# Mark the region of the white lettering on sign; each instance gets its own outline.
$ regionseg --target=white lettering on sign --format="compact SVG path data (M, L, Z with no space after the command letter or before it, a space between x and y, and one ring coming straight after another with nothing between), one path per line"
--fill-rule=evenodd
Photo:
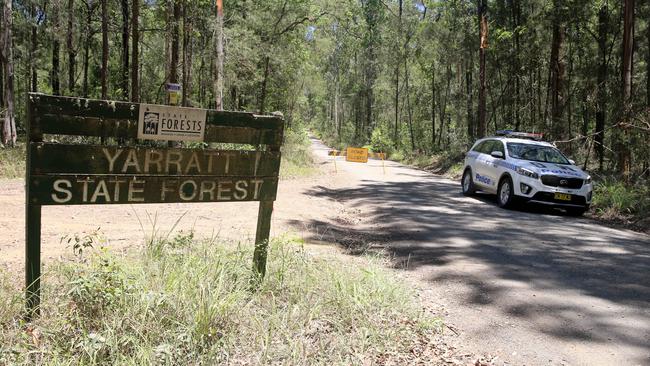
M169 106L146 104L141 104L138 122L138 131L137 135L138 139L159 140L190 141L203 141L205 134L207 110L201 109Z
M53 193L51 196L53 201L57 203L65 203L69 201L72 197L72 193L69 189L73 186L69 180L61 179L57 179L59 180L54 181L53 186L54 191L58 193L63 193L65 196L61 197L57 194ZM64 184L66 187L62 187Z
M187 202L191 201L200 202L231 201L255 200L259 199L262 187L265 182L263 179L256 179L236 180L224 178L196 178L180 180L176 178L165 177L159 181L149 181L145 178L134 177L129 179L122 177L95 177L95 179L88 178L80 179L57 179L52 182L52 192L50 196L53 202L61 204L72 203L134 203L155 200L156 195L146 194L151 190L160 191L160 202Z
M102 152L108 169L106 173L113 174L168 174L172 175L213 174L217 173L230 174L237 154L233 152L187 151L169 149L165 150L150 149L118 148L120 149L102 147ZM250 173L257 175L261 160L261 153L256 151L254 165L251 161Z

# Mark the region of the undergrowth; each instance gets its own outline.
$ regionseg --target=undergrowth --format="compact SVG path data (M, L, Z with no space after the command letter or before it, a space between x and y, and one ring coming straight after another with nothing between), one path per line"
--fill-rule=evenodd
M61 262L50 267L45 276L41 316L31 324L20 319L22 298L5 276L0 276L0 364L87 365L119 364L124 365L162 364L175 365L260 364L316 365L381 363L386 364L405 364L416 358L430 360L433 356L432 338L442 325L439 320L425 314L415 302L408 288L373 259L363 266L352 266L336 258L311 256L299 241L286 239L275 240L271 243L267 276L254 290L251 284L251 267L252 247L248 245L223 245L210 240L197 240L192 233L181 233L168 239L149 240L145 251L136 255L118 256L102 247L87 246L83 252L75 252L75 259Z
M12 148L8 147L0 147L0 178L12 179L15 178L22 178L25 174L26 153L24 144L19 143L17 146Z
M310 146L310 141L307 133L303 128L286 129L283 145L281 149L282 153L282 160L280 170L280 176L283 178L293 178L311 175L316 171L313 157Z
M650 185L641 183L633 186L627 186L621 182L614 180L604 180L595 184L592 206L596 216L603 219L632 224L641 223L650 224Z

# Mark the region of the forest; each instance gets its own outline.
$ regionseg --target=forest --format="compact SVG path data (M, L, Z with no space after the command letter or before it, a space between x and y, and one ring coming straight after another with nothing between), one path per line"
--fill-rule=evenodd
M182 84L182 105L217 109L251 111L262 114L282 111L289 127L314 129L332 144L365 146L397 156L462 152L478 138L502 129L541 132L581 165L603 177L616 177L625 182L637 182L650 174L650 2L571 0L272 0L264 1L242 0L3 0L0 27L0 97L3 122L2 143L8 147L19 142L25 130L25 96L28 91L60 95L154 103L165 103L165 82Z

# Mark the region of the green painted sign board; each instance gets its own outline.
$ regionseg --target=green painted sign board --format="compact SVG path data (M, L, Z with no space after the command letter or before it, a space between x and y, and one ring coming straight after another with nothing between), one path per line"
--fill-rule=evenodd
M26 289L28 315L37 314L40 302L41 207L45 205L120 204L260 201L253 262L256 274L261 277L265 274L267 248L272 210L277 191L284 123L281 116L262 116L244 112L231 112L79 98L63 97L29 93L27 102L28 130L26 185ZM225 143L256 147L256 150L222 150L207 148L179 148L159 147L154 143L144 144L143 140L189 141L211 143ZM126 146L104 144L74 144L46 142L43 135L101 137L103 141L122 141L129 139L139 143Z

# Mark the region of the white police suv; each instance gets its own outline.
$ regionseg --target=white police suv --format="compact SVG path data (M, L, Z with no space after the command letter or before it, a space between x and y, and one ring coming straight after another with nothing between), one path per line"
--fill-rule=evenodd
M471 195L478 190L490 193L496 193L498 205L505 208L512 206L518 201L556 206L565 209L571 215L581 215L590 207L593 187L591 177L576 166L574 161L568 159L551 143L541 141L541 134L508 131L497 131L497 136L478 140L466 155L462 180L462 191L464 195Z

